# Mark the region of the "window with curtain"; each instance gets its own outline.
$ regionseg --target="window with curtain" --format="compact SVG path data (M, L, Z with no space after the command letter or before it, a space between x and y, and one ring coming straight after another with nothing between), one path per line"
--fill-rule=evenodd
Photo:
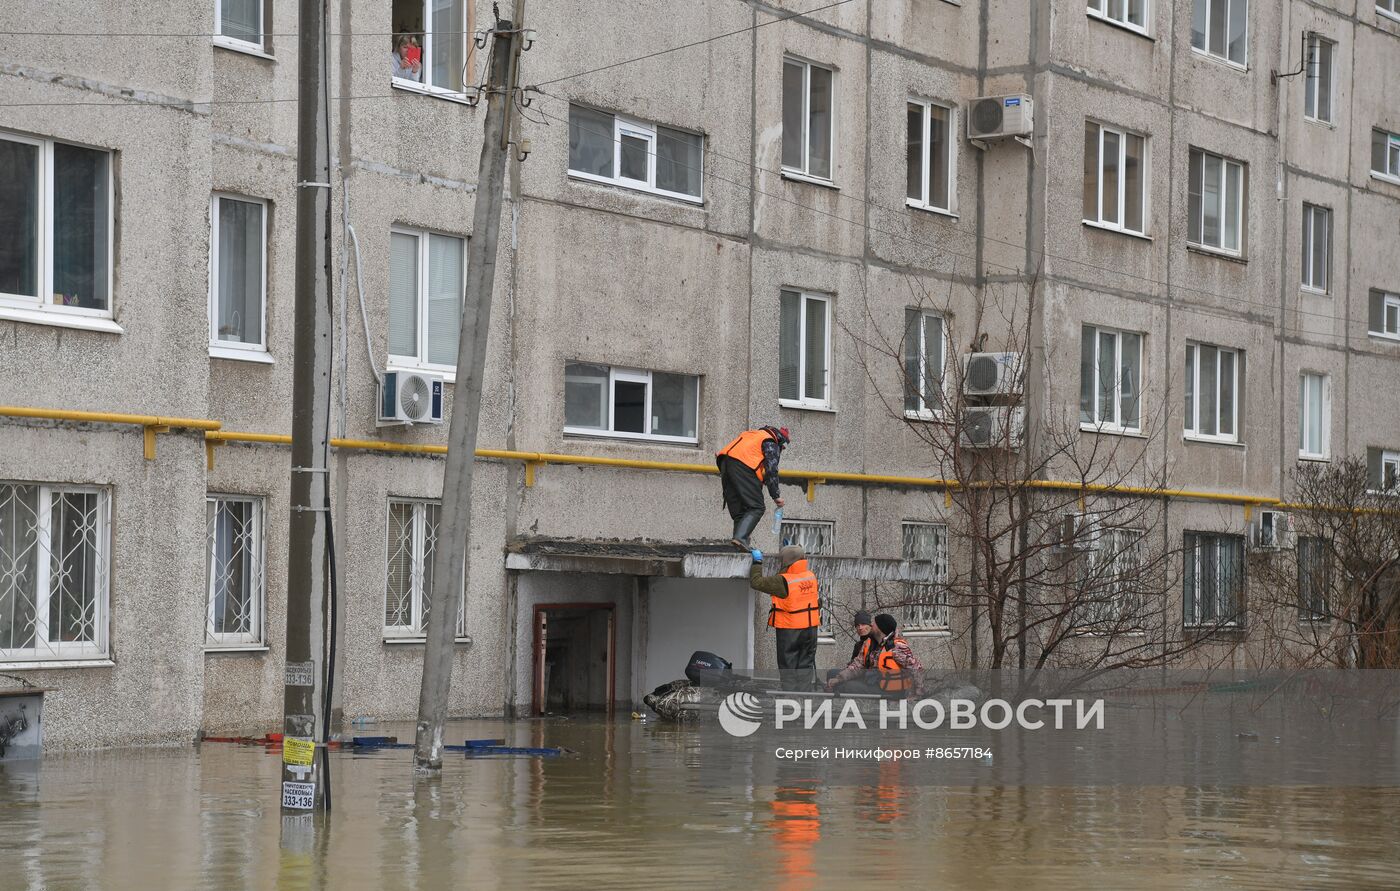
M215 0L216 10L216 35L215 42L237 48L261 51L265 50L265 34L263 24L265 0Z
M0 303L30 309L93 316L111 317L111 152L59 142L0 132Z
M1137 234L1145 234L1145 207L1147 198L1145 169L1147 146L1146 137L1090 121L1085 121L1083 211L1085 221L1101 226Z
M948 529L946 523L904 522L901 527L902 539L901 557L906 561L929 561L935 581L931 583L907 583L903 585L905 602L900 624L905 631L928 630L946 630L949 626L949 607L946 587L949 574Z
M956 138L953 124L955 113L951 107L923 100L910 100L907 104L907 132L906 155L907 204L915 207L952 212L956 190L954 172Z
M1142 611L1141 595L1136 584L1142 555L1143 530L1128 528L1102 528L1098 522L1090 520L1085 539L1090 546L1076 563L1079 573L1077 588L1071 595L1077 600L1073 621L1086 633L1120 631L1125 622L1135 624Z
M1080 421L1082 425L1111 430L1136 431L1141 429L1140 413L1143 334L1085 325L1081 333L1081 366Z
M830 358L829 313L831 298L783 288L780 296L779 401L798 407L829 407Z
M940 314L908 307L905 312L904 357L904 408L906 415L930 419L942 412L945 406L943 386L945 363L945 344L944 321Z
M392 364L453 373L457 359L465 269L465 239L442 234L395 228L390 234L389 281L389 357Z
M206 633L206 645L210 647L256 646L263 643L264 590L263 583L262 498L211 494L206 501L206 514L208 543L206 553L208 598Z
M465 84L474 83L474 6L467 0L392 0L391 76L394 82L402 86L420 85L428 91L461 95Z
M212 347L266 352L264 333L265 299L266 204L260 200L216 194L212 202L210 343Z
M1304 372L1299 377L1299 457L1320 459L1327 457L1328 435L1328 377L1322 373Z
M832 154L834 135L833 111L834 105L834 70L788 56L784 61L782 92L782 166L785 171L829 182L833 177Z
M1238 66L1245 66L1247 62L1247 47L1249 7L1248 0L1193 0L1193 9L1191 37L1193 50L1230 62Z
M1302 250L1302 285L1304 289L1320 293L1328 292L1330 285L1331 233L1331 209L1306 203L1303 206Z
M426 632L433 579L433 562L437 545L442 506L436 501L391 498L388 503L388 520L386 562L386 587L384 632L386 638L422 639ZM459 602L456 638L466 638L465 607L463 598Z
M0 614L0 666L7 662L106 658L109 589L110 499L107 489L81 486L9 482L0 484Z
M1184 536L1183 623L1187 626L1239 626L1243 624L1245 579L1244 538L1238 535L1197 532L1186 532Z
M1244 194L1246 174L1245 166L1241 163L1192 147L1189 152L1188 189L1188 243L1236 255L1242 253L1242 235L1244 228Z

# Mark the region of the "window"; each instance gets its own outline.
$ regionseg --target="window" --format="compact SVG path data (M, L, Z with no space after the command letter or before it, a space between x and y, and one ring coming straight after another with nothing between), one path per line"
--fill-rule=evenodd
M1371 169L1373 174L1379 177L1400 181L1400 134L1391 133L1380 129L1372 129L1372 154Z
M1207 625L1238 626L1242 624L1245 565L1243 536L1195 532L1186 532L1184 536L1183 621L1185 626L1203 626Z
M614 367L570 361L565 367L565 432L685 442L697 442L698 376Z
M395 229L391 232L389 280L389 319L388 350L390 363L454 372L457 359L464 284L465 239L428 232Z
M1186 350L1185 413L1185 431L1189 437L1227 441L1238 441L1237 414L1242 352L1207 344L1188 343Z
M391 73L393 82L399 85L421 85L429 91L462 94L464 83L473 79L469 69L473 59L471 36L473 29L474 12L468 0L394 0L392 8Z
M211 287L210 344L217 351L230 350L235 357L242 351L265 352L265 301L266 205L260 200L215 194L210 212L212 220L210 272Z
M1142 235L1145 231L1146 178L1144 166L1146 161L1146 140L1143 136L1113 129L1092 121L1085 121L1085 136L1083 213L1085 222Z
M399 499L389 499L388 518L385 628L385 638L423 638L426 633L432 584L433 560L438 537L441 510L439 502ZM456 638L466 638L464 597L457 618Z
M1135 31L1146 34L1150 0L1087 0L1087 11L1090 16L1114 23Z
M1325 122L1332 122L1334 43L1314 33L1309 35L1307 43L1305 86L1305 118Z
M1078 600L1074 621L1084 631L1090 633L1100 630L1117 630L1125 623L1134 623L1141 611L1136 582L1139 571L1143 530L1127 528L1100 528L1097 522L1090 521L1091 527L1086 536L1090 545L1078 564L1082 575L1075 596Z
M909 561L929 561L932 565L933 583L905 583L905 611L899 625L906 631L946 630L949 626L949 609L946 586L949 573L948 530L945 524L906 522L902 524L902 559Z
M1376 7L1379 12L1393 18L1400 19L1400 0L1376 0Z
M0 304L66 314L110 317L112 194L109 152L58 142L0 133Z
M1331 556L1327 541L1320 537L1299 537L1297 544L1297 573L1299 604L1299 618L1303 621L1327 621L1330 615L1328 603L1332 577Z
M264 30L263 26L264 0L215 0L216 16L216 30L215 43L233 48L264 52Z
M802 547L808 556L831 556L834 552L834 523L827 521L792 521L784 520L780 528L781 546L794 544ZM831 617L832 581L819 575L819 595L821 610L819 637L833 637L833 627Z
M829 368L830 340L828 318L830 301L827 297L783 289L781 293L779 361L779 401L798 407L829 407Z
M1302 285L1305 290L1323 293L1328 292L1331 242L1330 233L1331 209L1304 203L1303 210L1302 250Z
M917 100L907 102L907 204L915 207L953 212L955 196L955 150L954 125L955 115L953 109L939 104Z
M905 310L904 362L904 408L906 415L930 419L940 414L945 407L943 385L945 362L945 339L943 317L934 313L911 308Z
M0 483L0 613L0 661L32 661L106 658L107 652L107 619L109 580L109 496L107 490L92 487L13 482Z
M1328 376L1318 373L1302 372L1299 382L1299 457L1320 459L1327 457L1329 426L1329 395Z
M624 118L611 113L571 104L569 124L569 172L574 176L696 202L701 199L701 177L703 161L703 137L697 134Z
M263 504L260 498L240 496L209 495L206 504L207 542L207 611L206 646L259 646L263 641L264 590L263 559Z
M1085 325L1081 334L1081 369L1080 424L1115 430L1136 431L1140 429L1142 334Z
M1367 447L1368 476L1369 484L1373 491L1386 494L1400 494L1400 451L1375 447Z
M782 141L782 166L784 171L829 182L832 178L833 135L833 93L834 71L795 58L785 58L782 89L783 134Z
M1191 147L1189 157L1188 243L1237 255L1241 253L1244 218L1246 170L1242 163Z
M1386 292L1372 288L1369 292L1368 330L1370 334L1376 336L1400 339L1400 294Z
M1217 57L1239 66L1245 66L1247 62L1248 0L1194 0L1191 38L1193 49L1211 56Z

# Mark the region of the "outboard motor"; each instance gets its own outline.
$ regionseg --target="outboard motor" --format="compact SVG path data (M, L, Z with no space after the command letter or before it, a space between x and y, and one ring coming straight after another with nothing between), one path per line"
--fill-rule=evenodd
M692 654L685 670L686 677L693 684L704 687L720 687L730 680L729 676L732 669L732 663L712 653L704 651L697 651Z

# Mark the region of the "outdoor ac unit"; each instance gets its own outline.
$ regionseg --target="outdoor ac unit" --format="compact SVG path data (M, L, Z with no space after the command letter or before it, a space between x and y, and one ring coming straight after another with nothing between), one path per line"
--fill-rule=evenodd
M959 440L963 448L982 449L1002 448L1011 449L1021 448L1024 438L1024 407L995 406L991 407L969 407L964 409Z
M963 391L965 396L985 396L1016 395L1021 392L1022 354L1013 352L973 353L966 357L964 368Z
M425 424L442 424L444 412L443 399L443 379L439 376L418 372L386 371L380 385L377 426Z
M1098 546L1098 538L1093 520L1086 516L1078 514L1068 514L1061 518L1058 530L1058 548L1063 551L1071 551L1075 552L1095 550Z
M1277 510L1260 510L1251 525L1250 534L1250 542L1253 549L1266 551L1292 549L1295 544L1295 534L1292 514Z
M983 97L972 100L969 104L966 113L968 138L972 140L989 140L1013 137L1029 137L1033 131L1033 100L1026 93L1001 96Z

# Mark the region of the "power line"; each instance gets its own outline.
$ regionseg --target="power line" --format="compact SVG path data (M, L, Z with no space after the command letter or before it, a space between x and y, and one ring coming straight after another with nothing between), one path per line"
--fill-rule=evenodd
M974 262L976 256L924 243L909 235L883 229L770 192L748 185L673 159L667 159L668 163L686 169L700 172L703 177L720 181L751 193L769 198L879 234L905 241L924 249L940 251L947 255ZM1029 249L1032 254L1069 263L1076 263L1111 273L1118 273L1167 288L1161 281L1040 251ZM1229 297L1200 288L1183 287L1175 289L1198 293L1235 303L1244 303L1277 312L1279 305L1237 297ZM1240 317L1222 310L1172 302L1172 308L1223 319L1236 320ZM1316 337L1347 338L1348 332L1319 332L1284 324L1275 326L1278 331ZM1024 268L984 259L984 264L1021 275L1028 274ZM717 157L725 158L763 173L773 172L748 162L707 149L707 152ZM1338 316L1297 309L1292 312L1333 322L1340 320ZM585 127L577 127L585 132L605 138L614 143L619 141L613 134ZM848 200L893 213L889 209L851 196ZM1025 250L1025 246L983 235L988 240ZM538 109L540 115L564 123L568 120ZM647 151L653 158L657 156L655 151ZM550 99L561 99L545 92Z

